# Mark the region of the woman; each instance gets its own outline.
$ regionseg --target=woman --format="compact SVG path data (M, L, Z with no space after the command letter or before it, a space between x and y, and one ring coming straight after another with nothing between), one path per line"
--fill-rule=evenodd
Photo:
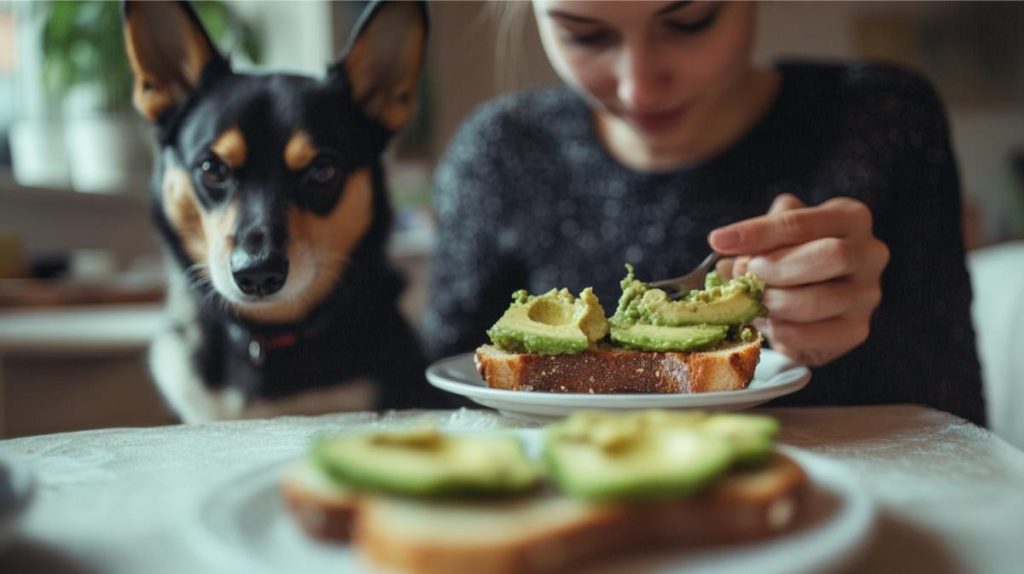
M574 291L591 284L607 309L615 304L624 261L632 263L643 280L676 276L697 264L711 249L732 257L720 267L727 275L751 270L768 282L764 300L770 315L758 325L773 348L816 369L811 385L779 404L925 403L984 425L985 413L969 308L971 295L960 232L959 183L941 103L925 80L907 71L876 64L831 65L791 63L764 70L751 64L755 6L748 3L688 2L589 2L534 0L534 12L547 56L567 87L511 95L484 106L457 133L437 173L438 249L432 270L430 307L426 319L427 344L434 358L468 350L485 340L485 330L501 314L515 288L539 292L564 285Z

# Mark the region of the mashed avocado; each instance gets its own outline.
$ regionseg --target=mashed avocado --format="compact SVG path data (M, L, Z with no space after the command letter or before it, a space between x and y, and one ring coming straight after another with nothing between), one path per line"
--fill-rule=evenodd
M553 289L545 294L534 296L523 290L514 293L510 307L487 333L493 343L506 351L533 353L551 355L577 353L592 347L607 335L609 326L602 307L592 289L588 287L576 298L566 289L557 290Z
M726 339L730 331L767 312L760 303L765 283L751 273L725 282L716 272L708 273L703 290L695 290L674 301L664 290L651 288L636 279L632 266L626 264L627 276L621 282L622 292L616 312L611 319L611 340L627 346L654 351L692 351L710 347ZM753 336L749 329L741 329L737 333L744 342Z
M665 290L648 288L646 284L636 279L631 265L627 265L627 276L621 282L622 292L613 322L626 322L665 326L706 325L738 325L746 323L766 312L760 302L765 284L751 273L724 282L716 271L709 273L705 281L705 289L692 291L677 300L673 300Z

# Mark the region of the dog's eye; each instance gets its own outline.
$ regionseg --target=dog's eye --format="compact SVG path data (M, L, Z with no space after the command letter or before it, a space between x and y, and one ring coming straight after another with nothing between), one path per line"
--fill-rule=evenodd
M338 167L329 159L325 157L318 157L307 169L303 179L308 183L316 185L326 185L332 183L337 179L339 172Z
M231 169L224 163L214 158L207 158L202 161L199 166L200 176L202 182L206 187L214 189L223 189L228 183L231 176Z

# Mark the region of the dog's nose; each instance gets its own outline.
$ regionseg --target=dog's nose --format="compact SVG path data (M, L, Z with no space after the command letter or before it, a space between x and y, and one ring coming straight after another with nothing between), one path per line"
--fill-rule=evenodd
M265 257L253 257L237 251L231 258L233 278L240 290L247 295L267 296L278 292L283 286L286 280L288 271L288 260L282 256L272 255Z
M286 280L289 266L286 247L287 235L284 227L267 224L245 225L236 237L236 243L230 257L231 273L236 284L244 294L262 297L271 295L277 292L283 287Z

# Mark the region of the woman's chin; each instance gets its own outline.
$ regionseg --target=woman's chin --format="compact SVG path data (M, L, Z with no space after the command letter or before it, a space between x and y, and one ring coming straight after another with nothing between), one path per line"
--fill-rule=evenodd
M692 138L686 137L686 133L679 131L671 131L653 134L649 133L637 133L638 137L642 140L646 153L653 158L657 158L661 164L665 162L683 164L693 160L693 145Z

